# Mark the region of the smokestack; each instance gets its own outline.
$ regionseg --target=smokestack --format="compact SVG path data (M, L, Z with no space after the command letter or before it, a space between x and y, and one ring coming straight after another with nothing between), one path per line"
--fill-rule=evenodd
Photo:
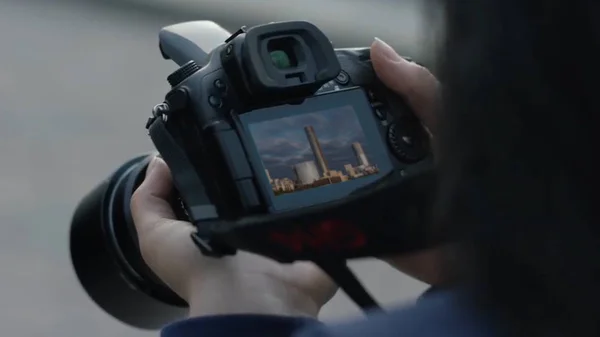
M268 169L265 169L265 173L270 183L273 183L273 179L271 178L270 173Z
M320 170L321 170L322 176L325 176L329 171L324 155L317 137L314 130L312 126L306 126L304 129L314 156Z
M352 143L352 148L353 150L359 166L369 166L369 162L363 149L361 144L359 142L356 142Z

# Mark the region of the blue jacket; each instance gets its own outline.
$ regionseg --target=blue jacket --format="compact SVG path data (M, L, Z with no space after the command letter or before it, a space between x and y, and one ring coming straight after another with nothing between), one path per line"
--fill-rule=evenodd
M393 337L397 336L408 337L491 337L497 335L490 319L468 307L457 292L447 291L438 291L424 297L413 306L400 308L384 313L373 313L364 319L333 326L327 326L315 320L303 318L259 315L228 315L194 318L178 322L165 327L162 332L161 337L324 337Z

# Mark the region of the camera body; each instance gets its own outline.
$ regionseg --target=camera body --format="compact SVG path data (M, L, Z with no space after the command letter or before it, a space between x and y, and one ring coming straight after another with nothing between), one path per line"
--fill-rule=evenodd
M425 241L423 203L431 184L429 135L401 98L384 87L378 80L372 67L369 48L335 49L322 31L308 22L294 21L267 24L237 31L207 55L201 52L184 23L161 31L161 50L165 58L173 58L182 66L168 77L171 88L163 102L155 107L147 125L151 139L171 170L185 218L195 224L199 231L192 238L205 255L218 256L234 254L237 249L244 249L286 262L323 256L346 258L377 255L414 249L423 245Z
M190 236L205 256L218 257L235 254L238 248L284 262L308 260L318 263L361 308L372 308L376 305L347 268L344 261L351 258L405 253L423 249L440 241L428 233L427 216L435 184L427 133L401 98L383 86L373 71L368 48L336 49L319 29L307 22L286 22L263 25L231 34L211 21L195 21L164 27L159 34L162 56L175 62L181 67L167 78L172 86L163 103L156 105L146 127L155 146L170 168L174 183L173 207L179 218L192 222L198 230ZM154 274L142 257L130 208L131 196L143 180L151 155L141 155L126 162L81 200L73 215L70 236L71 259L78 278L86 292L99 306L118 320L139 328L154 329L186 315L186 303Z

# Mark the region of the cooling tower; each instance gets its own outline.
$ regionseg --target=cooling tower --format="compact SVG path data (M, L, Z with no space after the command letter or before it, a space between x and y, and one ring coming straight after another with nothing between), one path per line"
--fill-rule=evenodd
M354 152L357 162L359 166L369 166L369 162L363 149L361 144L359 142L355 142L353 143L352 144L352 148Z
M315 181L319 180L320 176L317 167L316 163L313 161L306 161L297 164L293 166L293 170L296 176L298 183L304 185L312 184Z
M314 130L312 126L306 126L304 129L306 134L312 151L319 168L321 171L322 176L325 176L329 171L324 155L317 137Z

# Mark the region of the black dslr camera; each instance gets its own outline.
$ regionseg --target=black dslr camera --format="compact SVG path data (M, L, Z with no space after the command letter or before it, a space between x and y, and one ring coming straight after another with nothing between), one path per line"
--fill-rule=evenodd
M335 49L323 32L308 22L279 22L243 29L225 37L222 30L213 23L199 21L165 27L160 34L160 48L164 58L173 60L181 67L168 77L171 88L163 102L155 106L146 127L156 148L171 170L176 190L173 197L173 205L180 217L193 223L198 231L191 238L205 256L218 257L234 254L240 249L263 255L282 262L309 260L316 262L348 292L359 285L344 265L349 258L403 253L425 248L430 242L426 227L426 212L434 182L428 134L401 98L393 94L378 81L371 65L369 48ZM80 281L94 300L109 313L123 321L140 327L153 328L183 314L185 303L165 286L145 265L140 255L129 209L130 196L143 179L149 156L140 156L125 164L80 203L73 220L71 238L72 259ZM355 293L350 296L361 306L372 305L368 295Z

